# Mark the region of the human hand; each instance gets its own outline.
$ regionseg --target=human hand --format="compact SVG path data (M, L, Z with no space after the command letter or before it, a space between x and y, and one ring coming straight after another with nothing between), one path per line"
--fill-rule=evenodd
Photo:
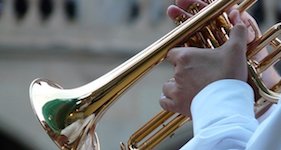
M177 112L190 117L190 108L192 100L196 94L206 86L212 82L223 79L236 79L244 81L247 81L248 71L247 72L246 54L248 34L248 31L246 27L243 23L237 10L233 10L232 12L234 26L230 34L230 38L225 44L220 47L213 49L204 49L192 47L186 47L174 48L169 51L167 55L167 59L170 63L174 65L174 79L164 83L163 88L163 92L164 96L160 100L160 105L166 110L173 112Z
M193 16L193 14L187 12L188 7L192 4L195 3L199 4L199 9L201 9L208 5L204 0L175 0L175 5L170 5L167 10L167 13L171 20L176 21L174 22L178 21L178 18L187 19ZM242 21L246 26L248 30L248 34L247 43L248 44L253 41L256 37L258 37L262 35L260 30L255 20L249 13L245 12L244 11L241 15L241 19ZM264 72L262 78L266 86L269 88L273 87L280 80L280 76L279 75L273 66L271 66ZM264 49L255 56L254 55L254 60L259 61L269 54L266 48L264 48ZM233 23L234 16L230 12L232 12L231 10L235 9L236 6L235 6L229 10L229 16L230 21ZM254 87L252 82L249 80L248 82ZM255 89L255 92L258 93L258 89Z

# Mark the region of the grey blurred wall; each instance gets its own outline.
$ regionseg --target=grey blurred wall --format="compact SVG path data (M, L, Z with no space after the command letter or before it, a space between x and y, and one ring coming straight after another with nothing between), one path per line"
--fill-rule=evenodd
M173 23L165 16L165 12L168 2L162 2L158 0L150 1L144 1L122 0L118 1L108 0L2 0L0 3L0 84L0 118L1 122L0 127L4 133L23 143L31 149L38 150L43 150L58 149L46 134L34 114L30 105L29 94L29 85L34 79L42 77L59 82L64 88L74 88L83 85L92 81L116 67L165 34L174 27ZM105 118L101 120L101 125L98 125L98 132L100 139L102 148L107 149L114 149L119 148L119 142L126 142L133 131L137 129L142 122L146 121L160 110L158 100L161 93L161 89L162 83L170 77L169 70L169 65L163 64L126 93L118 101L109 112L105 114ZM16 144L10 144L10 148ZM150 11L148 14L146 10Z
M44 150L57 149L56 145L48 138L32 111L29 100L29 86L32 81L40 76L57 82L65 88L74 88L90 82L114 68L167 33L175 27L173 23L166 15L166 7L174 1L148 0L0 0L0 98L0 128L7 134L26 145L31 149L38 150ZM162 84L171 77L173 71L170 65L164 62L154 69L124 95L105 116L98 128L103 149L114 149L119 148L119 142L126 142L130 134L160 110L158 102L161 92ZM278 0L266 0L262 5L251 10L258 21L263 31L273 24L281 13L279 8L274 7Z

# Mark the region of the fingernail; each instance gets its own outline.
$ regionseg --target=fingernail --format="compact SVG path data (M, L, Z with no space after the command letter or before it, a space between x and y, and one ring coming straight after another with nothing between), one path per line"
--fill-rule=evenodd
M162 93L161 92L160 99L166 99L167 97Z

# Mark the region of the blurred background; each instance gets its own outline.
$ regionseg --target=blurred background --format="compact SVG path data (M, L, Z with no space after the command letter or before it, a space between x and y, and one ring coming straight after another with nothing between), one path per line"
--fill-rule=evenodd
M7 145L10 149L15 148L25 150L53 150L58 149L44 131L32 110L29 98L29 85L35 79L41 77L55 81L65 88L73 88L81 86L92 81L116 67L148 46L175 27L174 23L166 16L166 7L174 2L170 0L0 0L0 98L0 141L2 145ZM173 70L170 65L164 62L150 72L130 89L118 101L105 115L97 127L102 149L119 149L119 142L126 142L131 134L150 118L161 110L158 102L161 92L162 84L170 78ZM249 11L257 21L263 31L277 22L281 22L281 4L279 0L259 0Z

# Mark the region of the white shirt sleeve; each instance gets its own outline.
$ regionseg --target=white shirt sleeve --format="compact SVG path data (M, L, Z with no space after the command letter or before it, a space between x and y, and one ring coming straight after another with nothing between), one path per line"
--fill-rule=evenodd
M258 122L255 118L254 110L253 105L254 97L252 88L246 83L238 80L226 79L211 83L197 94L193 100L191 106L191 110L193 122L194 132L194 137L186 144L180 150L216 150L239 149L245 149L249 140L258 126Z
M274 105L274 107L270 114L259 126L251 138L247 145L247 150L281 150L281 103L279 98L279 101L277 105Z

